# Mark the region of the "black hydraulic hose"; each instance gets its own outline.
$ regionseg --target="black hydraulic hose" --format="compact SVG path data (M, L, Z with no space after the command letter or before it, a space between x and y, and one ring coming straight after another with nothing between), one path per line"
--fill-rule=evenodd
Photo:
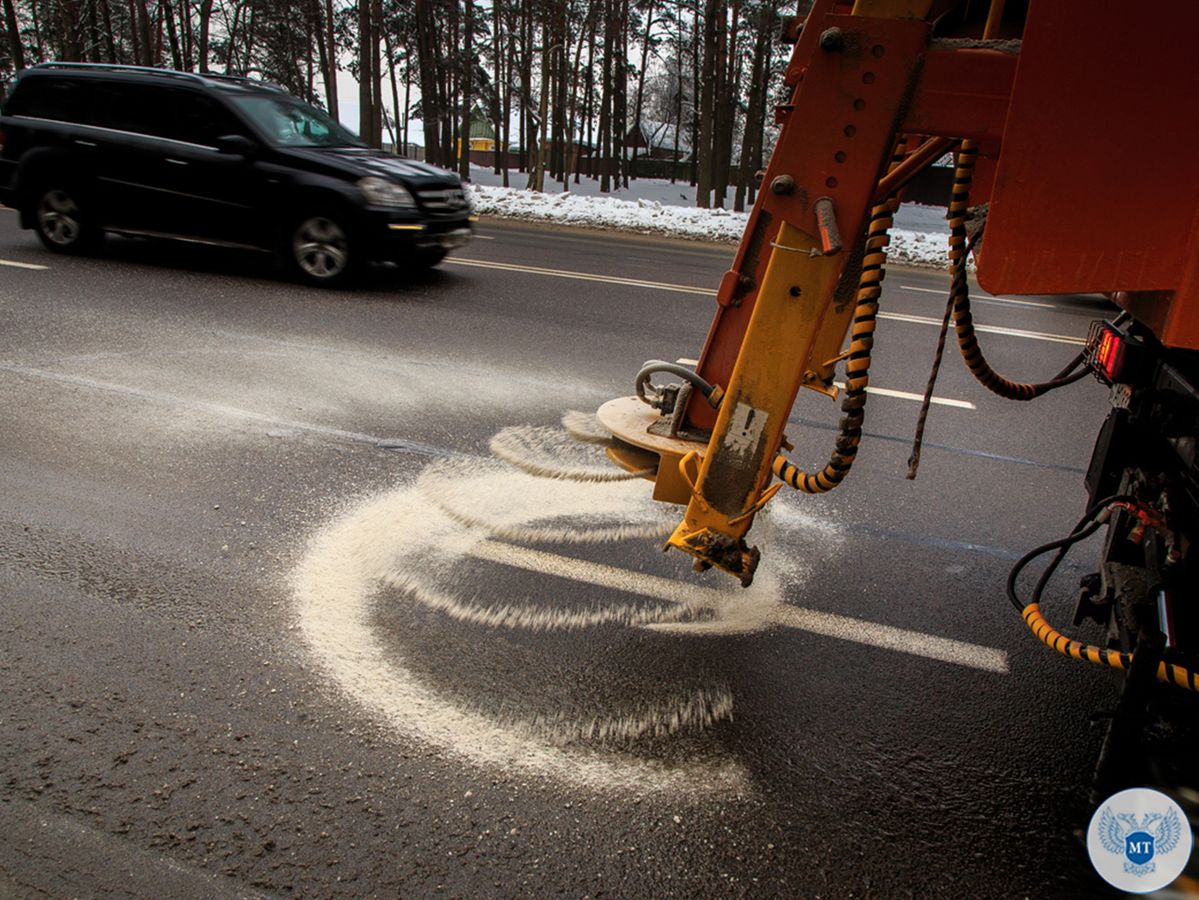
M1040 597L1051 576L1071 548L1097 531L1106 521L1099 516L1116 503L1136 504L1136 499L1125 495L1115 495L1101 501L1090 508L1069 536L1043 545L1030 551L1013 566L1006 585L1008 598L1037 638L1056 652L1074 659L1118 670L1128 670L1136 654L1102 648L1072 640L1054 628L1040 612ZM1059 551L1038 580L1031 601L1026 604L1021 602L1016 592L1016 581L1023 570L1032 560L1054 550ZM1199 674L1176 664L1160 661L1157 666L1156 677L1159 681L1199 693Z
M1051 565L1051 570L1055 570L1060 560L1071 547L1092 534L1099 527L1099 523L1094 523L1081 533L1075 533L1063 538L1038 546L1021 557L1009 572L1006 588L1007 597L1017 611L1023 613L1026 608L1037 601L1022 602L1016 591L1016 581L1027 565L1034 560L1054 550L1060 550L1059 555ZM1038 597L1043 585L1038 583Z
M1032 596L1032 602L1039 603L1048 583L1065 557L1073 546L1089 537L1102 527L1103 522L1095 520L1069 538L1069 543L1059 549L1057 553L1045 569L1035 585Z
M953 308L953 320L961 354L968 368L977 380L991 391L1007 399L1027 401L1082 379L1082 374L1069 374L1083 361L1080 355L1064 371L1050 381L1039 383L1022 383L1009 380L992 368L982 354L973 323L967 278L966 219L978 145L972 141L963 141L958 151L953 190L948 215L951 232L949 240L950 271L952 278L950 296Z
M1023 603L1018 597L1016 590L1016 583L1020 574L1031 561L1053 550L1061 550L1065 551L1092 534L1102 523L1094 520L1106 509L1117 502L1136 503L1135 498L1128 495L1112 495L1092 505L1083 515L1067 537L1044 544L1031 550L1018 560L1010 571L1006 586L1008 598L1018 612L1022 612L1028 604ZM1033 602L1038 601L1048 579L1044 574L1036 589ZM1064 553L1060 553L1048 571L1049 576L1057 568ZM1095 526L1084 534L1079 532L1088 527L1089 523Z

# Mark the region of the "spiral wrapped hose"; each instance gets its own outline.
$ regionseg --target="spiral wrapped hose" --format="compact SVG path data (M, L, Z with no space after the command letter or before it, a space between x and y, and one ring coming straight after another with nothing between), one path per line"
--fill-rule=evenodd
M840 408L843 414L832 454L824 468L815 474L804 472L781 454L775 457L772 467L774 474L791 487L805 493L823 493L831 490L841 483L852 468L861 439L875 330L882 282L885 275L886 249L890 239L888 233L893 221L894 204L889 201L873 206L867 231L866 244L851 330L851 342L846 358L846 391Z
M949 268L952 278L950 296L955 332L962 357L968 369L981 384L1001 397L1021 401L1031 400L1053 389L1074 382L1079 377L1069 375L1080 359L1053 379L1042 383L1025 383L1012 381L999 373L989 365L979 346L972 318L967 277L967 262L970 250L967 243L966 222L974 168L977 157L977 143L968 140L962 142L957 154L953 189L948 214L950 228L949 247Z

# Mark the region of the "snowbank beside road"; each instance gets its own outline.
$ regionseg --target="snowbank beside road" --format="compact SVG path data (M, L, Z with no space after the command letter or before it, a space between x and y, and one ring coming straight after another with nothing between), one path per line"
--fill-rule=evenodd
M687 238L691 239L735 243L740 240L748 219L748 213L736 213L725 210L668 205L648 199L624 200L601 196L584 196L571 193L546 193L470 183L468 187L476 212L484 215ZM890 261L929 266L943 267L946 262L946 245L944 235L895 228L891 230Z

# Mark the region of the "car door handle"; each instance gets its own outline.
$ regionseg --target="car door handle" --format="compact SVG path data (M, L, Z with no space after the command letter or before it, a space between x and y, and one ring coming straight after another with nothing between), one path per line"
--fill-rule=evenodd
M98 145L94 142L88 141L80 139L75 139L74 142L78 146L90 148L94 148Z
M166 161L168 163L179 166L186 166L190 163L186 162L188 161L171 158L167 158Z

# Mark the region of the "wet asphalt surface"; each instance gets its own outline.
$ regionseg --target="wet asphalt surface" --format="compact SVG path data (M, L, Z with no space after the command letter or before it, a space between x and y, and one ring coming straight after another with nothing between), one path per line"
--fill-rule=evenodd
M1105 391L1089 381L1025 407L993 399L949 356L936 394L975 406L933 408L919 480L904 479L916 402L872 396L859 466L843 488L824 498L782 497L759 533L775 603L927 635L977 647L980 667L769 621L743 631L645 628L637 617L699 585L723 592L736 610L737 590L641 537L596 544L486 530L540 524L567 534L658 514L639 494L608 509L572 482L527 482L495 460L488 441L510 426L555 427L561 415L626 393L642 360L697 356L711 315L711 297L498 267L510 264L705 288L716 286L732 249L486 221L460 262L413 280L380 271L353 292L319 292L282 282L257 257L112 239L102 258L55 258L0 211L0 259L49 267L0 271L0 896L565 896L1076 897L1103 893L1075 834L1090 818L1086 789L1102 735L1089 719L1117 696L1109 676L1051 654L1033 640L1001 594L1008 567L1028 548L1067 533L1085 504L1081 478L1106 407ZM937 336L935 326L894 319L881 321L872 385L919 393ZM1041 306L978 304L979 322L1076 339L1105 308L1093 298L1059 298ZM1078 348L1066 342L1005 335L980 336L997 369L1029 380L1053 374ZM892 270L883 309L910 316L939 317L944 276ZM803 396L794 413L795 459L823 462L837 416L832 403ZM1068 622L1073 583L1094 556L1088 547L1063 574L1049 611ZM480 557L470 537L480 531L524 557L526 565Z

